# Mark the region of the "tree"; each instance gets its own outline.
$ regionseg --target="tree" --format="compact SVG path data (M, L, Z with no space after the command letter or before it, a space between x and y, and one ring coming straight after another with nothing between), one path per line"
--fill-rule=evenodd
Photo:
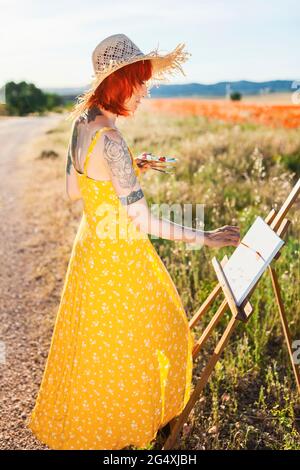
M235 101L236 100L241 100L242 95L241 94L240 92L234 91L236 92L232 92L230 95L230 99Z
M23 81L16 83L12 81L5 84L6 99L6 105L9 115L18 115L23 116L33 112L42 112L53 108L61 103L60 95L45 93L40 89L36 87L33 83L27 83Z

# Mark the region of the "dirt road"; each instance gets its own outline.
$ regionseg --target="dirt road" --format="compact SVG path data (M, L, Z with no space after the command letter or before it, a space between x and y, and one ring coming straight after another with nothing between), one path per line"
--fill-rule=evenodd
M55 127L64 116L58 114L49 116L39 117L10 117L0 120L0 212L1 216L0 247L1 262L0 269L0 327L1 355L0 360L1 382L1 400L3 404L1 408L0 435L0 449L49 449L39 443L24 425L25 420L33 405L39 379L39 362L45 360L45 350L39 355L40 347L39 338L31 334L44 310L37 297L33 295L35 287L35 279L32 275L37 265L42 247L28 246L28 237L35 228L33 223L25 217L23 204L24 196L33 182L39 175L34 173L34 165L22 161L20 157L33 140L48 130Z

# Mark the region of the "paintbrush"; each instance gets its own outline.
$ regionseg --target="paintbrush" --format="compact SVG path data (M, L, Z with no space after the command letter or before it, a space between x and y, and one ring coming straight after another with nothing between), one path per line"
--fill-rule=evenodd
M150 152L144 152L134 158L137 162L138 166L142 167L146 164L150 165L151 169L165 173L172 174L174 169L172 165L176 164L177 158L170 156L158 156L154 155Z

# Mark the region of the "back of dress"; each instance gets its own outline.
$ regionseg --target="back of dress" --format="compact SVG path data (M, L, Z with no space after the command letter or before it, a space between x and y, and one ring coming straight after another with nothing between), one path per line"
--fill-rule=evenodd
M124 248L128 243L131 244L135 241L148 240L148 235L140 231L128 216L126 209L122 206L111 179L98 180L86 175L91 158L98 158L94 150L96 144L103 132L114 128L106 126L96 130L89 128L83 124L78 126L73 132L74 137L72 140L74 147L72 157L73 161L73 165L77 175L78 184L83 202L83 217L78 232L78 236L91 239L98 246L105 246L119 244L119 248ZM139 179L140 170L134 160L133 155L129 147L128 148L135 173ZM88 147L86 154L83 154L87 145Z

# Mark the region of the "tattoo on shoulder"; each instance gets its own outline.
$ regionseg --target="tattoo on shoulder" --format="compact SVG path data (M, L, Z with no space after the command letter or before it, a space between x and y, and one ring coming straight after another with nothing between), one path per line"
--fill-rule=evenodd
M95 106L91 108L86 112L86 118L88 123L89 123L95 120L95 118L99 115L103 115L103 114L99 108Z
M113 175L117 177L120 184L123 188L130 188L134 186L137 182L137 178L134 169L129 151L124 139L119 142L104 134L104 157L108 163L113 174Z
M70 146L69 144L67 158L66 170L67 174L69 174L70 176L71 167L73 163L72 160Z
M78 143L79 127L82 124L86 124L86 118L82 116L80 116L75 122L73 127L72 134L70 142L68 149L67 160L66 170L69 175L71 170L72 165L78 171L75 167L74 161L74 156L76 155L76 151ZM93 132L92 139L93 140L94 139L98 131L97 130Z
M78 128L82 121L82 118L78 118L74 124L73 131L71 139L71 155L73 155L74 157L78 141L78 137L79 131L78 133Z
M123 205L128 205L133 203L143 198L144 196L142 189L132 191L128 196L121 196L119 197L120 201Z
M72 134L68 149L67 161L66 170L69 175L70 173L72 164L74 166L73 160L72 156L74 156L77 145L78 139L78 126L84 121L84 117L79 117L74 123L73 129L72 130Z

